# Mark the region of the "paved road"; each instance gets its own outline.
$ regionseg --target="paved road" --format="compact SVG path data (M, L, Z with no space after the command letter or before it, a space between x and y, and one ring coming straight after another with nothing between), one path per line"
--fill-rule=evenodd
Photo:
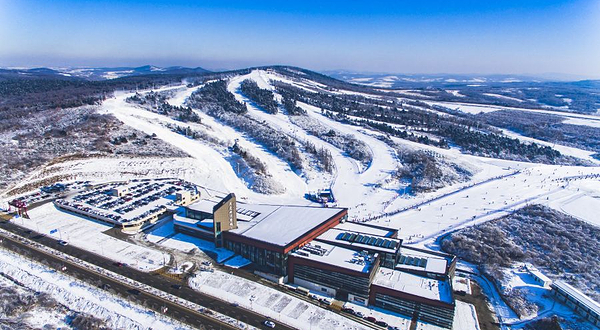
M177 289L171 286L175 283L162 276L145 273L128 267L120 267L114 264L114 261L107 259L70 245L66 246L59 245L55 239L32 232L26 230L9 222L0 221L0 227L17 234L34 240L42 244L122 275L185 299L234 318L251 325L263 329L268 329L261 323L267 318L263 316L239 307L232 306L228 303L194 290L186 286ZM165 306L166 302L156 297L142 293L136 294L131 292L131 288L107 279L102 279L96 274L81 268L69 266L67 272L94 283L99 281L110 284L112 290L129 299L147 302L152 309L160 311L162 306ZM212 329L225 328L212 319L203 319L196 313L174 304L170 303L166 314L194 326L202 326ZM49 256L16 242L9 243L18 245L36 258L42 258L39 260L48 260ZM294 329L278 322L277 329ZM53 262L62 264L61 259L57 259ZM7 243L2 244L8 247Z

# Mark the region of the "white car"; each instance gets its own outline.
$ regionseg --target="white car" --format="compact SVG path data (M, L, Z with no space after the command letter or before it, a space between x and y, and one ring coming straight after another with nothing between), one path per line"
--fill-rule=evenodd
M61 240L57 243L60 245L64 246L68 245L68 242L63 240Z
M270 328L275 328L275 323L269 320L265 320L263 323L263 325L264 325Z

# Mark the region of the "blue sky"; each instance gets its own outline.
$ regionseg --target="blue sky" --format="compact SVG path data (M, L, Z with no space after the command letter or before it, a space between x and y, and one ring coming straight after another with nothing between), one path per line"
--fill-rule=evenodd
M0 66L125 66L151 64L162 66L174 65L199 66L213 69L275 64L295 65L315 70L346 69L356 71L407 73L502 73L525 74L560 73L600 78L600 0L545 1L335 1L132 1L0 0Z

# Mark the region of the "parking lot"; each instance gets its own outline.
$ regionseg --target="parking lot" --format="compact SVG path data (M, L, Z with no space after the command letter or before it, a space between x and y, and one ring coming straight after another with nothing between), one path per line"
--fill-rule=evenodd
M57 207L95 219L127 227L138 226L150 221L155 220L169 209L178 206L182 201L177 199L177 194L188 194L196 197L198 193L196 186L188 182L176 179L144 179L124 182L104 184L68 198L54 201Z

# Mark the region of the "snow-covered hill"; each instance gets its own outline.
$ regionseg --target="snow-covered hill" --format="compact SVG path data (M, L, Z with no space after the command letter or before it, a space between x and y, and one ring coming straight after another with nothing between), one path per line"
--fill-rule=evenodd
M293 118L283 110L275 114L268 114L239 91L241 82L248 79L255 81L260 88L274 91L275 99L282 100L275 87L277 82L283 82L310 92L332 92L339 95L364 93L340 89L332 90L322 83L296 77L289 77L278 71L257 69L245 74L232 75L227 81L227 90L248 108L247 116L290 137L300 146L307 141L330 152L336 165L332 174L307 165L300 171L294 171L286 162L267 150L247 133L236 130L210 116L200 108L194 110L202 119L202 123L180 123L165 116L151 112L125 101L130 94L119 94L103 103L103 111L113 114L127 125L158 137L192 155L193 159L183 162L180 166L193 166L194 175L185 177L200 185L222 192L233 191L244 198L259 202L306 204L311 203L304 198L305 193L325 188L332 188L337 205L349 208L350 219L362 221L367 220L401 229L400 236L415 241L423 241L415 237L432 237L459 226L499 216L534 199L556 195L564 198L566 192L559 191L561 184L554 180L581 173L599 173L595 167L563 167L508 161L465 155L455 148L445 149L392 137L392 142L408 150L423 151L469 170L473 175L469 182L457 182L437 191L415 195L405 194L407 183L394 176L396 169L403 166L397 148L393 148L380 132L338 121L324 115L319 107L297 102L311 120L330 129L350 135L367 144L374 158L367 166L350 157L340 149L299 126ZM216 147L205 141L191 139L166 128L166 124L177 124L203 131L231 146L235 141L266 164L269 174L286 189L282 194L260 194L249 189L249 183L239 176L229 159L230 151L224 147ZM182 86L168 87L175 92L168 102L174 105L183 105L188 97L202 86ZM481 198L494 191L504 192L487 198L495 201L493 205L474 198ZM589 158L589 152L571 148L573 156ZM396 212L426 202L423 206L402 212ZM367 95L374 99L383 99L378 94ZM512 187L522 192L505 193ZM455 212L447 205L457 205ZM300 148L306 158L311 158ZM425 208L432 212L422 213Z
M308 193L330 188L336 200L333 204L349 208L349 219L399 229L399 236L407 244L437 248L435 239L454 230L501 217L532 203L543 204L599 226L595 215L600 208L599 163L592 150L585 150L573 145L563 145L484 125L465 114L470 112L507 110L494 105L472 105L461 103L457 112L445 109L458 104L431 100L418 92L392 92L347 84L300 69L275 67L244 70L189 79L162 88L117 91L99 106L99 114L112 116L132 130L141 131L158 144L181 150L187 157L144 157L104 154L55 162L31 173L20 185L62 177L74 180L101 182L138 178L176 177L190 181L203 188L202 196L215 197L234 192L240 199L258 203L316 205L305 197ZM247 80L255 82L258 88L268 91L278 106L277 111L267 111L240 87ZM542 112L546 115L560 116L576 125L594 128L598 121L595 115L567 114L555 111L517 108L513 111ZM28 224L31 230L36 223L45 230L57 225L42 214L45 208L31 211L38 219ZM487 145L479 146L477 152L470 151L473 137L495 135ZM327 171L313 150L329 155L333 166ZM294 148L299 151L292 163L285 152L277 148ZM162 255L158 253L148 267L159 264ZM268 132L275 143L265 143L264 132ZM441 134L443 125L453 129L446 135ZM209 95L200 93L208 86L214 87ZM214 115L228 110L227 116ZM456 98L463 94L452 90Z

